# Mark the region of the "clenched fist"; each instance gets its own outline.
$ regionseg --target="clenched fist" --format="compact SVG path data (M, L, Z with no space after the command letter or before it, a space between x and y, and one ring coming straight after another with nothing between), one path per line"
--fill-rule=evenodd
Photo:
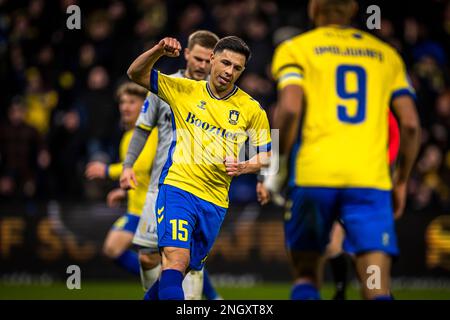
M167 37L163 39L162 39L157 45L163 54L164 55L170 57L178 57L180 54L181 50L181 46L178 40L174 38Z

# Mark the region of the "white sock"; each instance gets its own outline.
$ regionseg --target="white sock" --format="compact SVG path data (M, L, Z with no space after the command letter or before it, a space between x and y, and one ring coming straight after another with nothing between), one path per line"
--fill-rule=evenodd
M156 281L159 277L161 272L161 264L158 264L157 266L149 270L143 270L142 266L140 266L140 270L141 280L144 290L145 291L147 291Z
M184 279L182 284L185 298L185 300L202 300L203 284L203 269L199 271L192 270L187 273Z

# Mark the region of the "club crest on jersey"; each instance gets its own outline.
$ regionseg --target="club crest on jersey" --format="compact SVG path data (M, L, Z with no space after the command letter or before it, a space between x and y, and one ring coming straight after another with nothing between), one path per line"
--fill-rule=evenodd
M205 108L206 102L202 100L201 100L197 106L199 108L203 110L207 109Z
M229 123L233 125L236 125L238 121L240 113L238 112L240 111L235 110L231 110L229 116Z

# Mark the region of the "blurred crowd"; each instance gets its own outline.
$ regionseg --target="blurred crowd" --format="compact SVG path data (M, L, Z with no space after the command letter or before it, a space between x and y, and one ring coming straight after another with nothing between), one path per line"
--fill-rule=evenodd
M311 26L307 18L307 1L283 2L272 0L208 0L203 1L125 0L100 1L74 0L47 1L41 0L0 0L0 78L1 84L0 107L0 201L22 200L75 199L100 200L110 185L88 182L83 175L86 162L93 160L112 162L117 161L118 145L122 131L114 92L118 85L126 80L126 70L134 58L161 38L170 35L179 39L184 46L189 34L198 29L207 29L216 32L219 36L237 35L246 40L254 53L238 85L259 101L271 117L276 98L276 90L270 75L270 65L274 47L286 38L308 30ZM371 31L398 49L405 61L413 84L417 91L417 103L423 128L422 147L409 190L411 211L450 209L450 160L449 143L450 121L450 84L448 59L450 55L450 2L442 0L412 2L399 10L392 1L360 1L360 13L354 25L365 30L366 9L369 4L379 4L381 8L381 29ZM241 177L234 182L231 191L232 200L239 203L255 201L255 177ZM74 4L81 8L81 30L70 30L66 27L67 7ZM184 64L183 59L163 59L156 66L164 72L174 72Z

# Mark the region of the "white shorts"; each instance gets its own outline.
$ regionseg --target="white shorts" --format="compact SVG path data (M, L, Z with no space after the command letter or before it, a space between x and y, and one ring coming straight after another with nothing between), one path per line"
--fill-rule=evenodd
M156 202L158 191L153 190L149 190L147 193L146 199L141 217L133 239L133 243L142 247L151 249L158 252L158 245L157 228L155 210Z

